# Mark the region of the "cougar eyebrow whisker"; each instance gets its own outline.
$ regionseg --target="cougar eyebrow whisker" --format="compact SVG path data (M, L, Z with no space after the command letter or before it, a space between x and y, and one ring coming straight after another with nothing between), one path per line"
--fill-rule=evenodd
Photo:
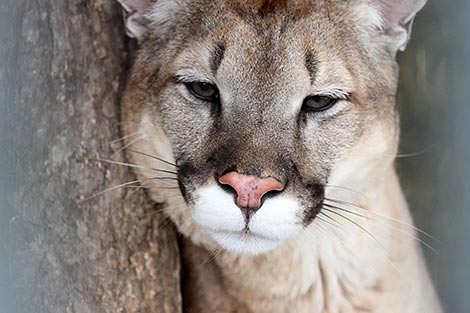
M336 99L343 100L349 100L351 97L352 92L348 90L343 88L339 88L334 86L327 88L316 91L315 93L324 96L328 96Z
M134 153L151 158L159 161L164 163L175 167L178 168L179 166L174 163L171 162L157 157L146 153L130 149L126 149L126 151L128 151Z

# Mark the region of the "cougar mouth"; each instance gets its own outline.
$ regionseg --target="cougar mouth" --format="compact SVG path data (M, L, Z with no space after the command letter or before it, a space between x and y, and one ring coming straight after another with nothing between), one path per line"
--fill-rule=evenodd
M248 219L238 205L232 194L223 189L218 184L214 183L197 189L194 194L194 204L191 211L193 219L223 248L236 254L259 254L267 252L273 249L283 242L293 238L302 232L304 226L302 222L303 209L299 202L293 197L283 193L273 197L266 198L263 203Z
M256 255L269 252L277 247L281 242L281 241L269 238L265 236L261 235L254 234L250 231L230 232L223 232L216 231L210 233L213 238L224 248L233 253L239 254Z

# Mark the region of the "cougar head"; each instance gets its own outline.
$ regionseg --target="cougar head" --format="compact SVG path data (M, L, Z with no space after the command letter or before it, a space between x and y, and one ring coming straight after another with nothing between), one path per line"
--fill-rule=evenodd
M391 0L331 1L311 0L247 1L121 0L127 12L127 31L139 40L140 47L130 75L123 102L123 130L126 137L129 157L137 166L140 182L148 187L154 200L168 203L167 212L184 234L208 244L214 240L222 247L234 253L257 254L266 252L301 233L321 212L330 185L351 186L356 189L372 188L392 165L398 140L397 117L395 106L397 78L396 52L405 47L414 15L425 3L419 0Z

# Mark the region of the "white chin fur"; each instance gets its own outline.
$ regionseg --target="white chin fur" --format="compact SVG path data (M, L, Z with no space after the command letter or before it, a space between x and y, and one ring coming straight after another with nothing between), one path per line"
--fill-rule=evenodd
M240 209L235 205L233 195L226 192L216 184L211 186L200 188L195 195L196 201L192 213L194 220L198 223L211 235L213 239L225 249L236 254L244 254L255 255L265 253L272 250L284 241L292 238L299 234L302 230L299 217L302 209L295 200L289 198L281 195L273 198L266 199L262 207L253 215L249 224L250 233L244 232L245 226L245 222Z

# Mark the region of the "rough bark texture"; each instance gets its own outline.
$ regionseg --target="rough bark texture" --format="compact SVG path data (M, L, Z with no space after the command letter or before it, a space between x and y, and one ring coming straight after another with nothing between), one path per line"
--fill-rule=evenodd
M18 303L26 303L27 312L181 312L179 251L174 228L168 223L163 222L157 207L150 202L142 189L132 188L119 188L89 199L92 195L108 188L135 179L128 168L96 161L97 158L125 161L119 142L111 143L119 136L119 92L127 62L126 45L119 6L112 0L2 0L0 7L3 17L10 23L3 31L1 51L5 61L1 64L2 82L1 128L2 170L11 177L8 184L2 188L9 197L5 209L10 218L1 222L1 234L16 251L10 259L9 269L20 292L15 296Z

